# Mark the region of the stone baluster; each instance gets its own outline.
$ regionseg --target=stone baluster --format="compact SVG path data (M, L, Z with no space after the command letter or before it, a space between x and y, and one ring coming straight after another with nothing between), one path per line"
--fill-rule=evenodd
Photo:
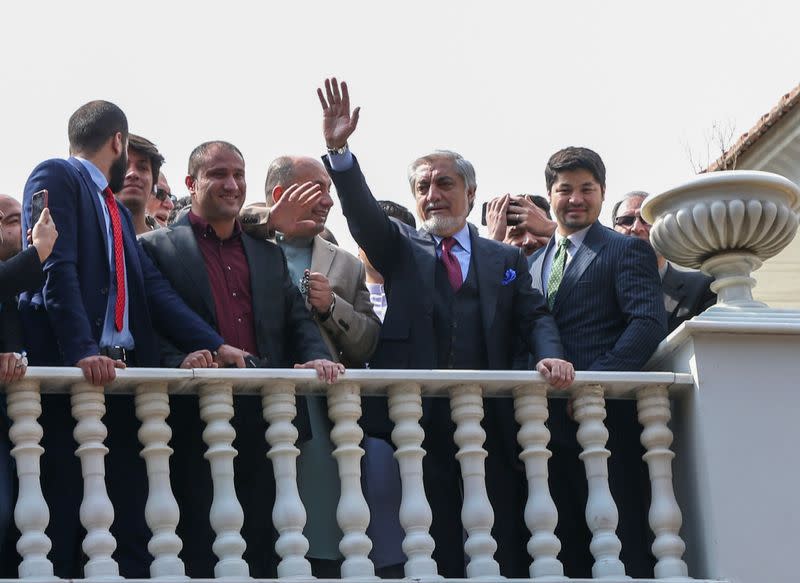
M137 387L135 396L136 414L142 424L138 432L139 439L143 446L141 454L145 461L148 478L148 497L145 509L145 519L152 533L152 537L147 548L154 558L150 568L152 578L160 577L183 578L185 574L184 564L178 555L182 548L182 542L175 532L179 521L179 508L172 491L170 480L169 459L173 452L168 444L172 436L172 432L166 420L170 412L167 384L163 382L144 383Z
M644 457L649 469L652 495L649 516L650 525L655 535L652 551L657 560L655 568L655 577L659 579L664 578L688 577L687 564L681 559L686 546L679 533L682 522L682 515L674 494L671 465L674 454L670 449L674 437L667 424L671 417L667 387L661 386L653 386L640 389L637 393L638 418L644 429L641 436L641 442L646 450Z
M422 444L424 440L424 432L420 424L422 413L421 388L418 383L398 383L388 388L389 415L395 425L391 435L396 448L395 457L398 461L402 486L402 498L399 514L400 521L406 533L402 546L407 558L405 566L405 575L409 578L426 578L439 577L436 563L431 556L436 544L429 532L432 522L432 512L424 490L422 461L425 454Z
M101 420L106 411L103 387L98 387L85 382L80 382L73 385L71 391L72 416L78 421L73 433L78 446L76 454L80 459L84 485L84 494L80 509L80 520L87 533L82 545L83 551L89 557L84 569L86 578L119 578L119 566L111 556L116 548L116 540L110 532L110 527L114 519L114 510L106 489L104 459L109 450L103 443L107 435L107 429Z
M547 448L550 438L550 433L545 424L548 417L547 390L543 385L524 385L513 389L515 417L520 426L518 441L522 449L520 457L525 466L528 485L528 498L525 510L525 522L532 534L527 546L529 554L533 557L530 573L531 578L546 578L551 579L564 577L563 564L556 558L562 546L554 533L558 519L558 513L550 493L548 481L548 460L552 454Z
M16 547L23 560L19 567L19 577L24 578L53 578L53 563L46 557L51 548L51 542L45 531L49 521L49 510L42 493L40 477L40 459L44 450L40 444L43 434L42 426L37 422L42 412L39 382L31 380L22 380L7 387L6 392L8 414L13 423L8 434L14 446L10 454L15 458L19 483L19 492L14 513L16 523L21 535Z
M361 473L360 460L365 451L359 445L363 438L363 432L358 423L361 414L360 389L357 384L343 382L330 387L328 391L328 401L329 417L335 423L330 437L336 446L333 454L337 460L341 484L341 494L337 510L337 519L343 534L340 549L345 558L341 570L342 578L374 578L374 565L368 557L373 544L365 533L371 516L361 488Z
M234 413L231 382L209 382L200 386L200 416L206 424L203 434L203 439L208 446L205 456L209 462L213 486L213 499L210 511L210 523L216 534L212 549L218 559L215 569L215 577L249 577L249 567L242 557L247 545L240 533L244 520L243 510L237 498L234 486L233 458L238 454L232 444L235 437L235 431L230 423Z
M265 438L271 447L267 455L271 460L275 476L276 494L272 515L273 523L279 534L275 547L281 561L278 566L278 577L312 577L311 564L305 557L310 545L303 532L306 523L307 515L298 491L296 459L300 453L295 444L299 434L292 422L296 415L295 392L294 384L287 382L276 382L262 387L262 398L263 416L268 425Z
M470 558L467 568L467 577L500 577L499 565L493 557L498 545L490 533L494 522L494 513L488 497L485 480L485 460L487 453L483 447L486 435L480 423L483 417L483 403L481 386L475 385L461 385L450 389L451 410L452 418L456 425L454 441L460 447L456 455L461 467L464 495L461 517L463 526L468 535L465 545L465 552Z
M591 385L578 389L574 405L574 418L579 424L577 439L583 449L580 458L584 463L588 482L588 497L585 515L587 524L593 535L590 548L595 560L592 570L593 578L616 577L625 576L624 566L620 559L621 543L615 532L618 524L618 511L609 488L607 460L611 453L605 448L609 434L604 422L606 416L604 394L603 388L598 385Z

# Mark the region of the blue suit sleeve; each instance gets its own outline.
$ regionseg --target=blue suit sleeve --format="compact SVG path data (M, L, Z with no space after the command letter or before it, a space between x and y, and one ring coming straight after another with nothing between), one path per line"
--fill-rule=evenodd
M147 298L154 326L161 335L168 339L176 346L187 353L203 349L215 351L224 343L223 338L195 312L189 308L154 264L149 256L144 250L141 243L137 241L137 250L141 264Z
M616 270L613 276L614 289L619 309L627 321L627 326L613 347L592 363L588 370L615 370L619 371L640 370L652 355L660 342L667 335L666 313L664 309L661 281L658 273L656 256L651 247L644 241L634 238L625 238L626 248L620 250L622 260L616 262Z
M79 210L78 198L81 192L80 185L57 160L45 161L35 168L24 187L23 206L23 233L26 228L32 195L43 188L49 191L48 204L51 215L59 234L51 254L43 265L46 278L42 293L49 320L66 362L73 365L85 357L99 354L99 348L93 337L90 322L83 305L77 269Z

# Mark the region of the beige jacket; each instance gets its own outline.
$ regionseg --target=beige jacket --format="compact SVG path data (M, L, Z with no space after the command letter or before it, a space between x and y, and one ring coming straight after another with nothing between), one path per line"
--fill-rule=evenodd
M328 279L335 297L335 305L332 315L323 321L315 315L320 332L334 359L342 362L349 367L363 367L376 348L380 330L380 321L374 312L365 283L365 268L360 260L346 251L316 236L313 241L310 271L323 274ZM262 202L243 208L240 215L243 228L251 236L274 239L274 233L268 233L266 229L269 210Z

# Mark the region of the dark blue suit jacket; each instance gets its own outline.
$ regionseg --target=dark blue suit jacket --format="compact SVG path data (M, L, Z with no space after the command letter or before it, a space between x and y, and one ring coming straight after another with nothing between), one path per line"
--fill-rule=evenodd
M428 369L438 368L433 316L435 267L438 261L433 237L423 230L416 231L406 225L389 219L377 204L369 189L356 160L352 169L342 172L332 171L325 156L324 161L336 187L351 234L375 267L384 276L388 307L381 331L378 347L370 360L371 368L405 368ZM516 248L479 237L475 228L470 226L473 259L477 274L488 369L511 369L516 352L522 347L537 359L548 357L562 358L562 350L558 331L540 293L532 289L524 255ZM504 284L512 271L515 279Z
M640 371L666 334L666 315L655 253L647 243L637 238L621 235L596 222L587 232L582 245L566 269L552 311L558 325L567 359L572 361L577 370L624 371ZM606 404L607 415L606 424L611 429L607 447L612 453L608 462L610 487L619 510L618 534L623 544L623 558L627 574L636 577L652 577L654 560L649 551L650 532L646 520L649 504L647 471L642 459L643 451L639 439L641 430L632 401L609 400ZM550 451L554 452L549 464L551 492L559 512L559 520L556 532L562 543L561 559L568 577L590 577L593 560L589 550L591 535L582 518L588 496L585 469L579 459L581 449L576 439L576 425L569 417L563 400L551 400L548 424L551 431ZM554 244L554 237L546 247L534 254L530 261L533 286L543 290L542 271L545 255Z
M567 360L571 361L577 370L630 371L641 370L667 332L662 290L655 254L647 243L634 237L623 236L597 222L588 230L582 245L566 270L555 299L552 312L557 323ZM554 237L548 244L529 258L534 289L543 290L542 271L545 255L554 244Z
M98 354L108 298L110 278L102 204L90 175L79 160L71 158L46 160L35 168L25 185L23 203L23 232L28 226L32 193L46 188L49 192L49 208L59 234L52 253L43 266L47 279L41 292L46 310L36 309L30 295L24 295L20 302L32 364L70 365L88 356ZM216 350L223 342L222 338L185 305L137 242L129 211L118 204L122 223L128 288L129 324L135 344L137 366L159 366L159 344L152 325L177 345L188 352L200 349Z

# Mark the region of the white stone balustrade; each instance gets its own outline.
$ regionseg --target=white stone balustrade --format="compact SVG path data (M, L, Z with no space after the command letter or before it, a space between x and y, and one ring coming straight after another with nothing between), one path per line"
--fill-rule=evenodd
M625 575L624 566L620 560L621 543L615 532L618 524L618 511L609 488L607 459L611 453L605 448L608 438L608 431L603 422L606 416L603 387L598 385L579 388L574 403L574 418L579 424L577 439L584 451L579 456L584 462L588 483L588 496L585 517L593 536L590 548L595 560L592 570L594 578L620 577Z
M488 577L500 575L499 565L493 557L498 545L490 533L494 522L494 513L490 504L486 487L485 459L488 454L483 447L486 435L480 423L483 418L483 403L481 386L474 384L467 384L454 387L450 391L452 418L456 426L454 441L460 447L456 455L461 467L464 495L461 517L463 526L468 535L464 547L470 560L467 566L467 577Z
M369 523L370 513L361 488L361 468L360 461L365 452L360 446L364 434L357 422L361 416L360 387L357 383L343 382L330 388L328 392L328 402L329 416L334 425L330 438L336 446L333 454L338 464L341 487L340 500L337 509L337 520L343 533L340 549L344 559L341 569L342 578L371 578L375 576L374 565L368 557L373 545L365 533Z
M679 533L682 522L682 515L674 494L671 464L674 454L670 449L674 437L667 424L671 418L668 390L663 386L651 386L637 391L638 418L644 429L641 437L641 441L646 450L644 458L648 466L651 483L651 505L649 513L649 521L656 538L651 549L658 561L655 567L656 578L686 577L688 573L687 564L681 559L685 549L685 545Z
M406 534L403 544L403 550L407 557L404 574L409 578L438 577L437 566L432 556L435 546L430 530L432 522L432 511L425 495L422 463L425 452L422 446L424 439L424 431L420 425L422 414L421 388L419 383L398 383L388 387L388 396L389 414L395 426L392 432L392 439L396 447L395 456L399 465L402 487L402 499L399 514L400 521Z
M236 433L230 423L234 412L233 406L232 387L230 382L207 382L200 386L200 415L206 425L202 438L208 446L205 456L209 462L213 485L213 498L210 514L210 521L216 535L212 548L218 559L215 569L216 577L249 577L249 567L242 557L246 547L245 542L240 533L244 520L244 513L235 493L233 460L237 453L232 444Z
M342 578L374 579L374 567L369 558L371 542L365 533L370 514L361 490L361 394L387 395L402 483L401 523L406 531L403 548L407 556L406 577L425 580L440 578L433 557L432 512L423 487L422 395L450 398L464 489L462 520L466 533L467 576L498 580L501 570L493 555L498 545L490 533L496 517L487 497L483 419L483 397L513 398L529 493L524 519L531 532L527 547L532 559L529 575L539 581L565 579L558 555L561 546L554 532L559 517L548 487L547 385L525 372L348 371L344 380L328 388L318 382L311 371L284 370L256 371L212 370L197 371L119 370L118 380L105 392L134 393L149 484L145 517L153 535L148 547L153 557L151 577L178 580L186 577L176 529L180 519L169 476L170 445L169 393L197 393L214 493L208 521L216 533L213 549L218 558L216 577L241 580L249 577L241 532L244 516L233 487L233 393L260 391L266 432L251 438L266 438L277 487L272 520L279 535L274 549L281 558L277 575L282 579L311 579L305 535L306 513L298 493L296 475L297 441L295 394L317 394L326 389L342 492L336 515L344 534L340 547L345 556ZM115 512L105 489L104 389L82 382L78 369L30 369L26 379L6 388L14 450L21 487L14 515L22 536L17 546L22 557L20 578L53 579L47 534L48 512L39 481L42 429L37 420L41 412L39 385L52 392L71 391L76 438L84 476L84 498L80 517L85 527L86 579L101 581L119 577L117 565L111 556L116 544L109 531ZM656 535L657 578L686 579L680 513L673 489L669 394L691 384L691 376L668 373L580 373L572 391L589 487L587 519L594 536L591 547L596 559L595 577L624 578L616 534L616 508L608 490L604 397L637 396L653 491L650 523Z
M527 384L513 389L515 417L520 426L518 440L522 449L520 456L525 466L528 483L528 499L525 511L525 522L532 534L528 547L528 553L534 558L529 572L532 578L545 578L554 579L563 578L564 574L563 566L557 557L562 545L554 533L558 518L557 510L550 493L548 481L548 460L552 454L547 448L550 438L550 433L545 424L548 417L547 390L546 385L533 385Z
M295 385L289 382L279 382L265 385L262 390L263 419L269 424L265 437L271 447L267 455L273 464L276 486L276 497L272 515L273 522L279 534L276 544L276 551L282 560L278 566L278 577L312 577L311 566L305 555L309 548L309 543L303 533L307 517L298 489L296 460L301 451L296 447L298 432L292 422L296 418Z
M15 447L10 451L16 462L19 485L19 493L14 514L21 535L17 545L17 549L22 559L19 569L20 578L46 578L53 577L53 566L47 556L51 548L51 542L45 531L49 522L49 510L42 492L40 476L40 459L44 451L40 444L43 435L43 431L38 419L42 411L39 381L25 379L8 386L6 393L8 414L13 423L8 434Z
M137 417L142 423L138 436L143 448L141 454L145 461L149 486L148 498L145 508L145 516L148 526L153 534L147 549L155 557L150 569L152 577L162 577L181 578L185 577L184 565L178 554L182 548L182 543L176 532L179 519L179 508L172 491L170 480L169 459L173 451L168 444L172 435L172 431L166 421L170 411L169 405L168 386L166 382L150 382L139 385L136 389L135 404Z
M107 435L107 429L101 420L106 411L104 389L85 382L77 382L72 387L71 403L73 416L77 422L73 433L78 446L76 453L80 459L84 484L84 494L80 509L80 520L87 532L82 547L89 560L84 568L87 577L119 578L119 566L111 556L116 548L116 542L110 531L114 518L114 509L107 492L105 481L105 456L109 451L103 443Z

